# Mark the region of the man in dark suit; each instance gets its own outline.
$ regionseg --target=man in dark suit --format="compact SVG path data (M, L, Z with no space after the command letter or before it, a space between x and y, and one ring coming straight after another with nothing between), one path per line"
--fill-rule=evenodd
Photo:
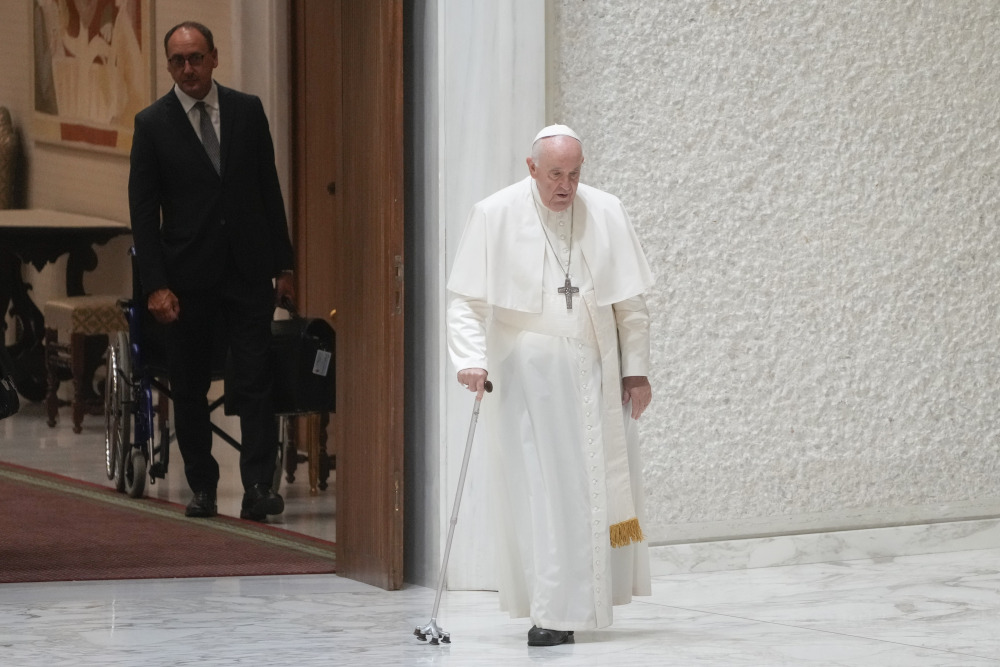
M227 398L233 398L240 415L242 448L239 467L245 492L240 517L258 521L284 510L284 500L271 488L279 443L271 396L270 327L275 305L293 301L293 257L268 123L259 98L218 85L212 77L219 60L211 31L201 24L186 21L167 32L164 41L168 69L176 85L164 96L136 115L129 183L130 213L140 280L150 314L166 326L169 376L174 406L176 435L193 497L185 512L190 517L215 516L219 467L211 452L212 436L207 398L213 365L213 352L222 341L231 351L234 371L226 383Z

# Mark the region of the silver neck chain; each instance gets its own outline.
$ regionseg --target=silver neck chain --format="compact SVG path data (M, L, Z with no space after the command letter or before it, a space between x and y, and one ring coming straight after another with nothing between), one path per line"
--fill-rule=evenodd
M568 258L565 269L554 247L549 236L541 210L539 208L537 200L533 196L532 199L547 243L555 258L560 269L564 269L565 276L568 280L572 258L574 227L573 205L571 203L570 215L571 223Z

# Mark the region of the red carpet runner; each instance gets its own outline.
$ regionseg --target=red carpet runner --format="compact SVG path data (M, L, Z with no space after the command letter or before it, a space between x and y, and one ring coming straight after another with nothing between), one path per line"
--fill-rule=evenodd
M260 524L227 517L194 520L183 517L183 507L155 499L131 499L110 489L0 462L0 583L25 582L334 573L335 569L335 544Z

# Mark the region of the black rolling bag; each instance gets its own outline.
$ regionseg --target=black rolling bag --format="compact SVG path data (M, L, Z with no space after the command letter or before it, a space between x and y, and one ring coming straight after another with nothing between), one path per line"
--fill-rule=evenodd
M274 366L274 382L273 399L276 414L326 413L335 411L335 333L332 327L322 319L294 317L286 320L276 320L272 322L272 347Z

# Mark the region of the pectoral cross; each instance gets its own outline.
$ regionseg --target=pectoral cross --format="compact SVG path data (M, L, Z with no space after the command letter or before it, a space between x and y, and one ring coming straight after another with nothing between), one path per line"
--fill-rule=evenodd
M567 310L572 310L572 296L579 292L579 288L572 285L570 278L567 273L565 280L564 287L558 288L558 293L565 294Z

